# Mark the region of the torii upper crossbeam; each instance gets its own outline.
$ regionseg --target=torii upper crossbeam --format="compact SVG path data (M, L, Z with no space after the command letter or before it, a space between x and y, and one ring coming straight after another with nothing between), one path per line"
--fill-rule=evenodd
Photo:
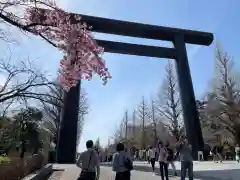
M187 55L186 47L186 43L209 46L213 40L213 34L204 32L165 27L129 22L109 19L84 15L80 15L83 21L93 28L92 31L95 32L120 35L134 37L170 41L174 43L174 48L160 47L125 43L101 40L97 40L99 45L103 46L106 52L124 54L173 59L175 60L176 64L181 97L184 121L187 136L190 143L192 144L194 157L197 158L197 150L202 150L204 145L198 113L196 106L195 98ZM75 163L77 125L78 117L78 110L80 90L80 85L72 89L64 95L64 105L59 132L59 137L57 149L57 163ZM76 23L74 19L72 19L72 23Z

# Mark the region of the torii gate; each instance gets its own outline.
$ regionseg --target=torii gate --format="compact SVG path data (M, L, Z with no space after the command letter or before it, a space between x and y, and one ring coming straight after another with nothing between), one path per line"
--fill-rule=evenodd
M194 158L196 159L198 150L203 150L204 145L198 112L196 106L195 98L187 55L186 47L186 43L209 46L213 40L213 34L210 33L188 30L151 25L129 22L109 19L84 15L80 15L83 21L87 23L88 25L93 27L92 31L102 33L142 38L158 40L171 41L174 46L173 48L150 46L102 40L97 40L98 44L104 48L105 52L123 54L151 57L174 59L176 63L178 79L179 83L183 114L187 137L189 141L192 145ZM77 131L78 111L80 91L80 82L79 85L64 94L64 107L60 125L57 152L57 163L74 163L76 158L76 139ZM97 131L97 126L92 129Z

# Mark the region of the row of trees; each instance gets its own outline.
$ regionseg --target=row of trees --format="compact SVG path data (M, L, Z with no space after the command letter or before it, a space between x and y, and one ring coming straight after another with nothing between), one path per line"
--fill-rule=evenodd
M2 79L0 90L0 154L6 154L13 149L19 150L20 157L24 157L24 152L29 151L36 153L41 147L41 141L45 140L47 133L51 138L51 140L56 144L58 135L57 134L59 126L61 112L63 108L63 98L64 92L57 80L51 80L46 77L44 73L42 73L40 69L34 67L34 62L27 60L21 61L17 63L10 58L15 54L11 54L11 57L0 60L0 75ZM79 126L78 139L80 138L85 116L88 112L88 105L86 92L82 88L81 92L79 112Z
M166 73L163 83L155 97L149 100L143 96L136 109L133 110L132 115L129 116L129 112L127 111L125 112L124 117L120 125L117 130L113 136L115 142L122 141L129 145L133 145L138 148L145 148L153 144L160 138L167 141L174 141L178 140L181 135L184 131L182 120L182 115L180 98L178 90L177 78L174 69L173 64L169 61L165 69Z
M145 148L153 144L158 138L164 141L172 142L176 142L185 132L182 113L180 96L178 88L178 82L173 63L169 61L165 69L165 77L156 96L149 100L143 96L137 108L132 111L134 114L129 116L129 111L125 112L124 117L120 125L117 129L113 136L115 142L122 141L131 146L134 146L138 148ZM240 143L240 93L238 75L234 68L234 65L232 59L218 47L216 48L215 75L210 87L200 100L196 101L198 111L203 131L203 135L206 143L227 142L233 145L235 143Z

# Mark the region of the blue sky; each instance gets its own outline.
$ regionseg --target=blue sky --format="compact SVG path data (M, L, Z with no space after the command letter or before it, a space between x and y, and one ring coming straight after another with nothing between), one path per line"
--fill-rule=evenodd
M149 0L147 1L141 0L60 0L59 3L65 10L77 13L104 17L122 20L132 21L158 25L207 31L213 32L216 40L220 42L222 46L235 60L239 58L238 47L236 40L239 39L240 23L237 17L240 17L240 1L236 0L221 1L213 0L204 0L200 1L194 0ZM164 74L164 70L167 60L144 57L131 56L111 54L105 54L104 58L113 77L107 86L102 86L102 82L96 77L90 82L84 82L83 85L88 93L89 102L91 110L86 120L80 145L77 150L82 151L85 147L85 141L89 139L95 140L99 136L101 144L106 145L116 126L122 120L124 111L127 109L132 110L139 102L143 95L148 98L154 95L161 84ZM18 45L13 46L18 58L29 56L37 62L39 66L54 76L58 67L61 54L55 49L43 41L36 38L21 36L17 35ZM214 53L215 43L209 47L192 46L187 46L191 71L196 97L201 97L206 90L210 83L210 80L213 75L214 57ZM105 36L97 34L98 37L108 39L136 43L159 45L164 44L155 41L115 36ZM170 46L169 42L165 45Z

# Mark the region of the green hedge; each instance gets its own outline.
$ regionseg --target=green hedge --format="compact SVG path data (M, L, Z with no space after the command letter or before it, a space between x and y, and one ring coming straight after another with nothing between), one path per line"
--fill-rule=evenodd
M4 156L0 156L0 164L5 163L10 163L11 161L12 160L8 157Z

